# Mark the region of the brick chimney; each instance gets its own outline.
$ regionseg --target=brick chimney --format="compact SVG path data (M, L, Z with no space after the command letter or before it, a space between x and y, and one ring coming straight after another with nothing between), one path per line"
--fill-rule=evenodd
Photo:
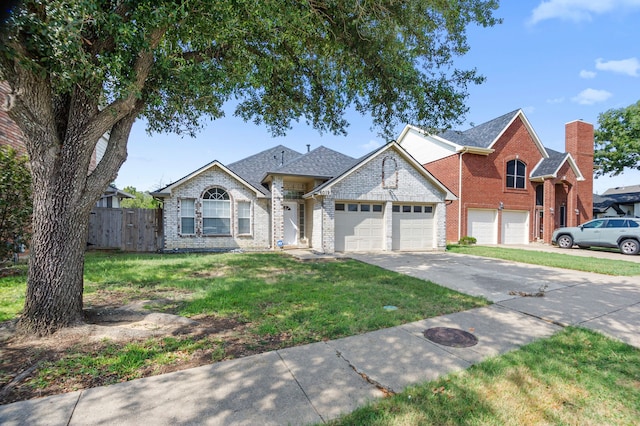
M577 202L580 218L579 223L582 223L593 218L593 195L594 143L594 127L592 124L579 120L568 122L565 126L565 151L573 157L577 165L585 180L577 182Z

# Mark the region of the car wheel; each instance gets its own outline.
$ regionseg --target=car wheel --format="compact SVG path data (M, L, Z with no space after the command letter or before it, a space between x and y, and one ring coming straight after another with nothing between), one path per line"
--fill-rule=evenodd
M560 248L567 249L571 248L573 245L573 240L571 236L569 235L563 235L559 237L558 236L557 243Z
M619 247L622 253L628 255L633 255L637 254L640 250L640 245L638 241L633 239L625 239L620 243Z

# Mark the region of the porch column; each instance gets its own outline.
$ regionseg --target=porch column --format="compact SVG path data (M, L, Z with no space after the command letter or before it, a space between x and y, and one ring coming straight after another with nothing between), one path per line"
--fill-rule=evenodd
M275 175L273 178L271 185L272 203L271 209L272 227L272 242L271 246L274 251L279 249L277 242L284 240L284 216L283 201L284 197L283 188L283 177Z

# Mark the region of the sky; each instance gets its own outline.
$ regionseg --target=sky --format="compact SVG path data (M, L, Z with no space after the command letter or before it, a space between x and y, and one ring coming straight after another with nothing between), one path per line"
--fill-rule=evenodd
M466 35L471 51L455 60L454 66L463 69L475 68L487 79L482 85L468 87L467 112L464 123L454 129L465 130L517 109L522 109L543 145L554 150L564 152L564 125L579 118L597 126L598 115L610 109L627 107L640 99L640 0L503 0L494 16L504 19L502 24L486 28L470 26ZM372 126L371 118L352 112L346 118L350 123L347 136L322 135L302 121L283 137L272 137L267 128L233 117L233 108L228 108L224 118L210 122L193 138L169 134L147 134L145 121L139 120L134 124L129 141L127 161L123 165L115 182L118 187L134 186L141 191L151 191L170 184L214 160L228 164L280 144L301 152L306 152L308 143L314 149L321 145L357 158L387 143ZM640 184L640 171L625 171L622 175L600 177L594 181L594 193L602 194L607 188ZM397 128L397 136L404 126Z

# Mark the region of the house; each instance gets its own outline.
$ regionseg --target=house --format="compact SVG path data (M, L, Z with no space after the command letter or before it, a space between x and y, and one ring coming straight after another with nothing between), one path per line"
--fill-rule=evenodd
M593 162L593 125L582 121L573 121L565 125L565 152L558 152L544 147L522 110L516 110L465 131L447 131L434 135L412 125L405 126L397 141L435 177L456 195L458 199L447 205L447 241L457 241L464 236L473 236L481 244L525 244L535 241L550 243L553 230L561 226L574 226L590 219L592 214Z
M611 217L640 217L640 185L634 185L630 186L609 188L601 195L594 195L594 203L593 208L594 218Z
M131 199L136 197L126 192L119 189L114 185L110 184L100 198L96 203L96 207L111 208L120 208L122 200L126 198Z
M319 252L414 250L445 250L445 203L455 199L452 193L394 141L361 158L355 159L322 146L303 154L280 145L228 165L215 160L151 195L163 200L164 251L190 251L242 249L272 249L298 247L309 248Z

